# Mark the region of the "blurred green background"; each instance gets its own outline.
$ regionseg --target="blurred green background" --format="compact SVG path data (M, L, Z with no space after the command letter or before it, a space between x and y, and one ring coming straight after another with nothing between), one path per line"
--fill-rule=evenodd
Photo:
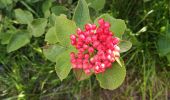
M103 0L95 1L93 4L89 5L90 14L93 21L98 16L104 13L108 13L114 17L125 20L128 29L127 29L123 38L129 40L133 43L133 47L128 52L121 54L126 64L127 74L125 81L118 89L111 91L100 88L100 87L94 76L84 81L78 82L72 72L69 75L66 79L61 82L56 74L54 64L47 60L42 53L42 49L45 44L44 36L32 38L29 44L18 50L7 54L6 45L5 45L12 33L16 29L24 29L26 25L19 25L14 19L14 9L19 8L26 10L32 13L34 18L45 18L49 14L44 14L43 7L48 7L49 5L46 0L0 0L0 38L1 42L0 47L0 99L9 100L57 100L170 100L170 21L170 0ZM71 19L76 5L77 5L77 0L51 0L50 12L52 12L57 15L65 13L69 19ZM90 0L86 1L90 3ZM5 36L1 35L5 33Z

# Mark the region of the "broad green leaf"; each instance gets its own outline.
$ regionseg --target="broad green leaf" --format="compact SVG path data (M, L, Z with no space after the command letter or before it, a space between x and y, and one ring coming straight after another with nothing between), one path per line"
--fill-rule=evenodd
M15 11L15 16L18 22L22 24L30 24L33 20L33 18L32 13L31 13L28 11L27 11L20 9L15 9L14 13Z
M65 6L55 6L51 8L51 12L55 14L55 15L66 14L68 10Z
M56 34L61 45L65 46L69 46L70 44L70 34L72 34L76 32L76 23L75 25L74 21L72 21L68 19L67 19L65 15L59 15L61 16L57 16L55 22L56 22L55 26L56 30Z
M6 33L2 32L0 38L1 36L1 44L8 44L12 37L15 33L14 30L10 30L6 32L4 32Z
M55 44L55 43L59 42L59 40L56 32L56 28L55 27L51 27L47 32L45 36L45 41L46 41L51 44Z
M57 44L53 45L46 46L44 49L43 47L43 53L47 59L53 62L55 62L57 57L58 56L63 52L65 51L65 48Z
M123 40L122 39L118 45L120 48L120 53L128 51L132 46L132 43L128 41Z
M158 40L158 50L160 54L160 56L166 56L169 52L170 54L170 44L169 46L170 40L170 25L168 22L165 29L166 29L166 32L164 36L160 36Z
M111 26L110 30L114 33L116 37L122 38L122 36L126 29L126 25L124 21L125 20L117 19L114 18L108 14L104 14L100 16L95 20L95 24L99 25L98 24L98 20L101 18L103 18L103 19L111 24Z
M28 25L28 28L31 33L34 37L38 37L42 35L43 35L43 34L45 31L45 29L47 25L47 19L43 18L37 18L39 19L34 19L32 23Z
M84 71L81 69L75 69L73 70L76 77L78 81L84 80L90 77L92 75L86 75Z
M168 37L162 36L160 38L159 36L158 43L158 50L160 54L160 56L164 56L170 52L170 44L169 46L170 42L170 39L166 38Z
M105 0L86 0L89 5L89 7L90 7L96 10L97 11L98 11L104 8L105 2Z
M119 87L123 82L125 78L126 74L126 70L124 65L122 61L123 66L121 68L120 65L116 62L114 62L111 68L106 69L106 71L104 73L96 74L96 77L99 82L101 87L105 89L113 90Z
M50 16L50 8L52 5L52 0L44 0L43 4L42 5L42 10L45 17L46 18Z
M8 45L7 46L7 51L10 52L14 51L24 46L28 43L30 42L30 37L27 31L19 31L14 35L13 36L10 41Z
M88 6L85 0L79 0L76 8L73 16L73 20L77 23L75 24L82 29L84 28L84 25L90 22L91 22L89 11Z
M0 0L0 8L8 7L8 5L12 4L13 1L11 0Z
M61 81L67 77L71 69L70 56L69 57L71 50L66 50L66 51L60 54L56 59L56 65L55 66L56 72Z
M49 26L53 27L54 25L55 27L55 23L56 15L52 13L49 18Z

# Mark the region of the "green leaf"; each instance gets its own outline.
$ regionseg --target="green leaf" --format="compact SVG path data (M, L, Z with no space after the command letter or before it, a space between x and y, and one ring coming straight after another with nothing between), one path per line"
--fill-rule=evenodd
M170 52L170 44L169 46L170 42L170 38L169 40L168 38L164 36L160 36L158 40L158 49L160 56L164 56Z
M14 30L8 30L8 31L4 33L5 32L2 32L0 38L1 36L1 44L8 44L12 37L15 33Z
M121 68L120 65L116 62L114 62L111 68L106 69L106 71L104 73L96 74L96 77L99 82L101 87L105 89L113 90L119 87L123 82L125 78L126 74L126 70L124 64ZM122 63L123 65L123 60Z
M66 14L67 14L68 9L64 6L55 6L51 8L51 12L55 14L55 15Z
M61 81L67 77L71 69L70 56L69 57L71 50L66 50L66 51L59 55L56 59L56 65L55 66L56 72Z
M89 7L90 7L96 10L97 11L99 11L104 8L105 2L105 0L86 0L89 5Z
M57 44L53 45L50 45L44 48L43 49L43 53L45 57L49 60L53 62L55 62L57 57L58 56L63 52L65 51L65 48Z
M114 18L108 14L104 14L95 19L95 24L99 25L98 24L98 21L100 18L104 18L103 19L111 24L111 26L110 30L114 33L116 37L122 38L122 36L126 29L126 25L124 21L125 20L117 19Z
M34 37L38 37L44 34L46 26L47 26L47 19L43 18L37 18L39 19L34 19L32 23L30 24L29 24L28 28L31 33Z
M72 34L76 32L76 23L75 25L74 21L72 21L68 19L67 19L65 15L59 15L61 16L57 16L55 22L56 22L55 26L56 30L55 29L56 33L56 34L61 45L65 46L69 46L70 44L70 34Z
M54 25L55 27L55 23L56 15L52 13L49 17L49 26L53 27Z
M14 35L13 36L10 41L8 45L7 46L7 52L11 52L16 50L24 46L28 43L30 42L30 37L27 31L19 31Z
M86 75L84 71L81 69L75 69L73 70L76 77L78 81L84 80L90 77L92 75Z
M30 24L33 20L33 18L32 13L31 13L28 11L27 11L20 9L15 9L14 13L15 11L15 16L18 22L22 24Z
M77 23L75 24L82 29L84 28L84 25L90 22L91 22L89 11L88 6L85 0L79 0L76 8L73 16L73 20Z
M170 25L167 21L166 30L166 34L165 32L164 36L160 36L158 40L158 49L160 56L166 56L169 52L170 54L170 44L169 46L170 40Z
M120 53L128 51L132 46L132 43L129 41L121 40L119 44L118 45L120 48Z
M52 5L52 0L44 0L43 4L42 5L42 10L45 17L46 18L50 16L50 8Z
M51 27L47 32L45 36L45 41L46 41L51 44L54 44L59 42L59 40L56 32L56 28L55 27Z
M7 6L13 3L13 1L11 0L0 0L0 8L9 7Z

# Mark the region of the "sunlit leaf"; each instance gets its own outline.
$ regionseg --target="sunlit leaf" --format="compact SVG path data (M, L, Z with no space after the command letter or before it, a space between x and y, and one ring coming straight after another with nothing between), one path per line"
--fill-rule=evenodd
M47 59L53 62L55 62L57 57L58 56L63 52L65 51L65 48L57 44L53 45L50 45L46 47L43 48L43 53Z
M104 73L96 74L96 77L99 82L101 87L105 89L113 90L117 88L122 84L124 80L126 75L126 71L125 67L123 63L123 60L122 62L123 66L122 67L116 62L113 63L112 67L107 69Z
M55 68L57 74L61 81L67 77L71 69L70 56L69 56L71 51L73 50L67 50L65 51L59 55L56 59L56 63Z
M18 22L22 24L30 24L33 20L33 18L32 13L31 13L28 11L20 9L15 9L14 13L15 11L15 16Z
M47 25L47 19L43 18L37 18L39 19L34 19L32 23L30 24L29 24L28 28L31 33L34 37L38 37L44 34L45 30L45 28Z

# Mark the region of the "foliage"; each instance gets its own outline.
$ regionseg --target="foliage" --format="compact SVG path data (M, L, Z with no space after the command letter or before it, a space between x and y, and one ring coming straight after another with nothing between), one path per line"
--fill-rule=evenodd
M0 98L5 99L75 99L85 99L89 98L95 100L103 98L104 99L118 99L122 100L127 99L141 99L148 100L163 99L168 100L170 85L169 80L170 76L169 71L170 60L169 41L169 23L169 0L100 0L1 0L0 3L0 86ZM72 71L69 61L69 51L75 51L69 44L69 34L75 33L76 28L79 27L83 28L84 24L89 22L94 24L99 17L102 17L110 22L112 26L111 30L122 39L120 46L122 54L121 55L124 61L121 68L119 63L114 63L113 65L115 69L108 70L107 75L100 74L95 77L95 75L87 76L80 70L76 71ZM115 92L99 88L99 86L109 89L114 89L121 85L123 86L113 91ZM116 73L111 78L110 74ZM122 83L125 77L125 73L127 74L124 82ZM82 80L77 82L75 78ZM109 84L109 82L113 82L113 84ZM126 71L125 72L125 66L126 64Z

